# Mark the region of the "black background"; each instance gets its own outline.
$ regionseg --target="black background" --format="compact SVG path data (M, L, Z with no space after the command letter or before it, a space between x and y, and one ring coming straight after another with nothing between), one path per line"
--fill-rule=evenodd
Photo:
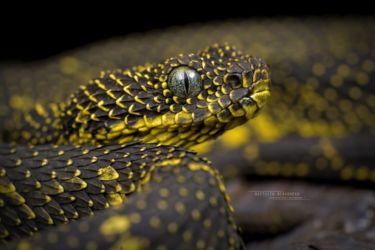
M124 4L102 2L98 3L90 3L90 7L64 3L57 3L53 6L25 6L20 4L13 6L2 6L0 15L1 27L0 61L17 60L28 61L42 59L68 49L76 48L85 44L112 37L124 35L135 32L142 32L154 29L161 29L176 25L183 25L194 22L206 22L214 20L252 18L267 18L277 16L294 16L298 17L313 16L371 16L373 8L357 1L351 3L326 1L310 1L288 4L281 2L277 5L275 3L262 1L242 3L231 0L231 4L226 6L218 1L214 4L203 8L200 3L182 1L169 3L165 2L155 2L151 4L144 2L138 4L122 2ZM218 3L222 8L217 10Z

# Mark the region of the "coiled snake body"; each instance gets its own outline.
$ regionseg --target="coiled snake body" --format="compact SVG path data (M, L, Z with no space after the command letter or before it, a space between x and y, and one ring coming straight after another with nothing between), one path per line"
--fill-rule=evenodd
M3 140L14 143L1 145L0 199L0 236L20 249L52 248L121 249L222 249L243 247L233 218L231 206L219 173L208 161L185 149L216 137L254 117L263 106L269 95L269 69L262 60L245 55L228 45L215 45L195 54L182 54L157 63L128 68L145 61L156 61L180 51L193 51L213 42L231 42L265 59L272 66L273 97L269 106L253 122L224 134L221 140L200 145L198 150L211 153L214 164L227 176L234 176L238 174L337 179L358 182L373 186L374 176L372 152L374 128L374 97L372 84L374 68L373 36L361 27L362 23L373 23L371 19L339 21L333 19L324 21L311 20L301 24L290 19L279 22L243 22L188 28L118 40L67 55L45 65L5 67L0 73L3 84L1 117L3 125ZM67 96L76 84L90 80L71 96ZM105 71L95 78L96 71L103 69L118 68L118 70ZM22 240L16 239L40 231L42 233ZM221 154L224 146L229 154ZM363 148L354 154L353 148ZM79 221L66 224L70 219Z

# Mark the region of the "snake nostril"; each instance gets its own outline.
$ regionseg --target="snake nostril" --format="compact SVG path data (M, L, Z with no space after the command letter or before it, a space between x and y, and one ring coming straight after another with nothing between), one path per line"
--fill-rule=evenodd
M231 85L230 86L234 89L236 89L242 87L242 77L240 73L231 73L233 74L229 74L226 78L227 83Z

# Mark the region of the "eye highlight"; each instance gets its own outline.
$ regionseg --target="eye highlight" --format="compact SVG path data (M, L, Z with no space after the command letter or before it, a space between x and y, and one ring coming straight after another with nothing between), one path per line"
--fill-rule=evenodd
M183 98L195 96L201 91L202 85L201 78L197 71L186 66L181 66L172 70L169 75L168 80L168 85L173 94L179 97Z

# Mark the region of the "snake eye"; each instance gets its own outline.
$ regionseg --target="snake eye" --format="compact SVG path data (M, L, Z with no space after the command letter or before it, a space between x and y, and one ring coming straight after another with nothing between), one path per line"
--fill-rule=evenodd
M229 75L226 78L226 82L231 85L231 86L233 89L240 88L242 85L242 78L241 74L237 73L233 73Z
M171 90L176 96L184 98L189 97L196 96L200 92L202 88L202 84L200 76L197 71L188 67L184 66L180 66L172 70L169 75L168 80L168 85Z

